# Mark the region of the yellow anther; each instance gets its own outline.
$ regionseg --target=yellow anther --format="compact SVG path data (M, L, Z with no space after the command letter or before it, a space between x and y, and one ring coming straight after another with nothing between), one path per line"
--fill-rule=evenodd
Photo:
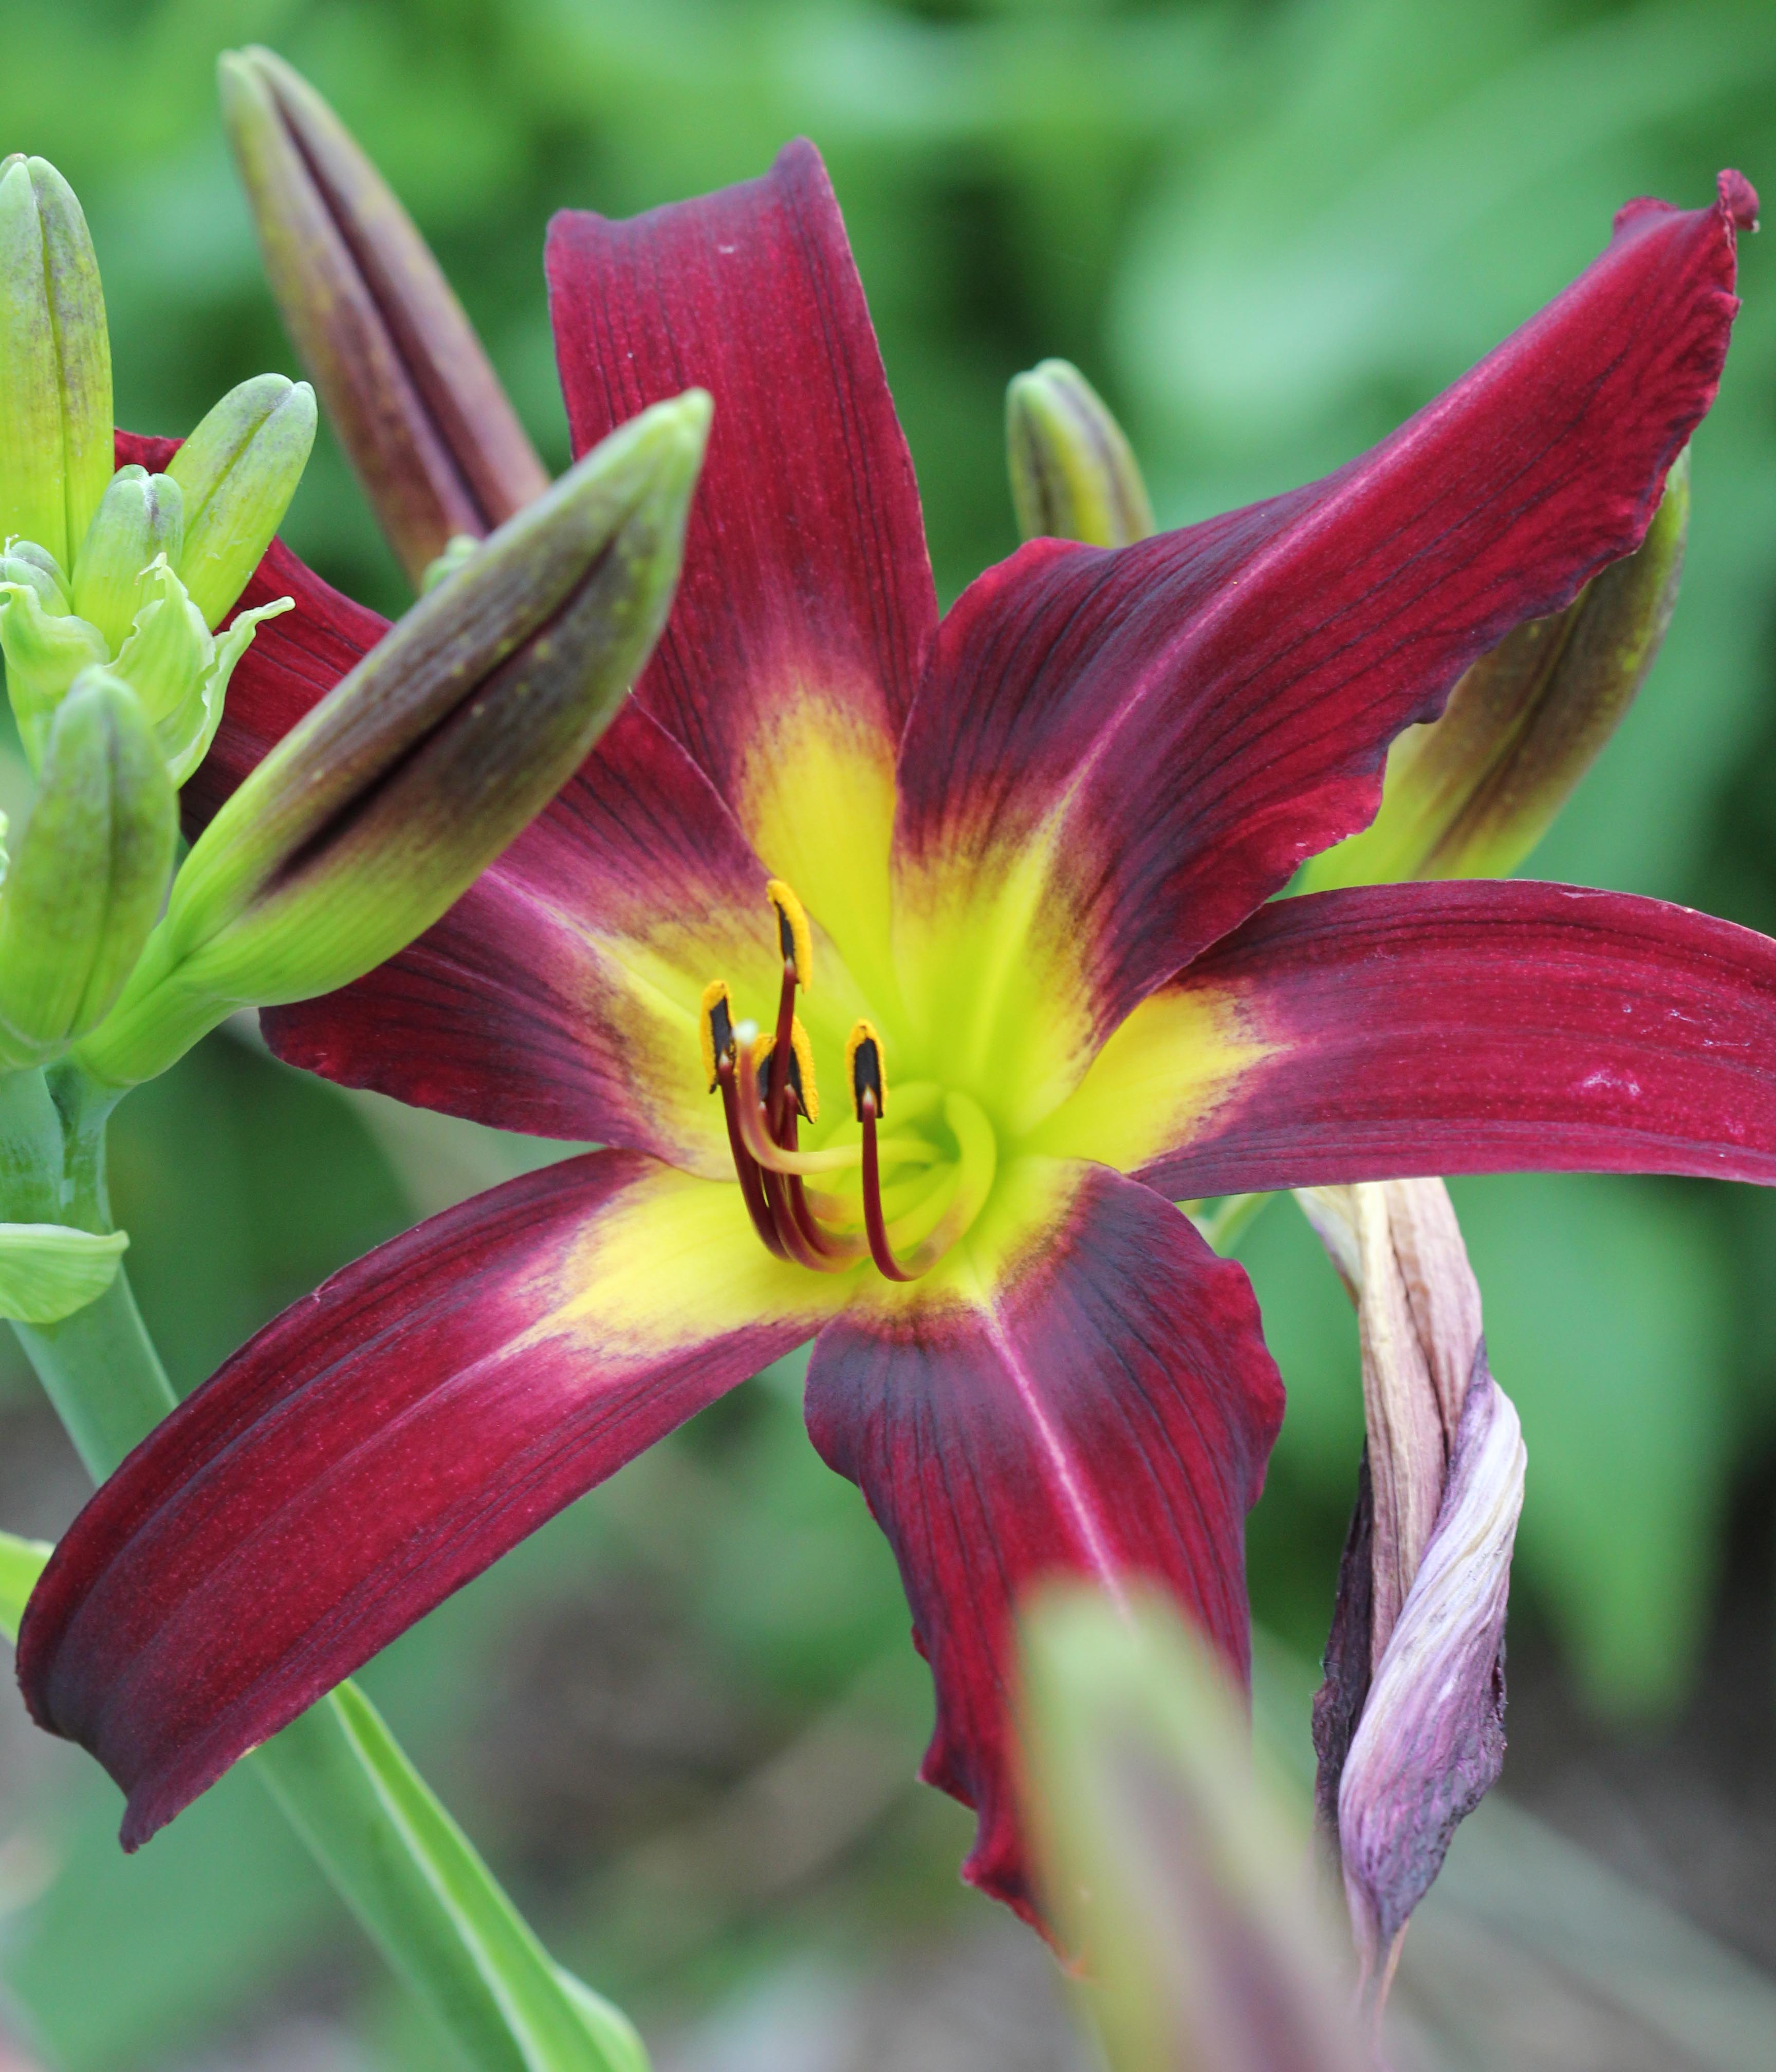
M879 1119L885 1114L885 1075L880 1040L873 1024L862 1018L853 1027L847 1039L846 1051L846 1071L858 1120L863 1120L863 1099L866 1091L873 1092L876 1113Z
M792 1019L791 1055L787 1084L803 1117L811 1124L818 1120L819 1104L812 1046L803 1024L798 1017ZM775 1046L773 1036L761 1032L751 1046L751 1060L761 1083L767 1083L767 1063Z
M796 894L785 882L774 878L767 882L767 896L777 914L781 945L785 962L793 962L798 985L806 990L811 986L812 967L811 931L806 912Z
M732 1054L734 1039L731 995L726 982L716 979L706 986L701 997L698 1030L703 1067L709 1089L712 1092L718 1087L718 1060Z

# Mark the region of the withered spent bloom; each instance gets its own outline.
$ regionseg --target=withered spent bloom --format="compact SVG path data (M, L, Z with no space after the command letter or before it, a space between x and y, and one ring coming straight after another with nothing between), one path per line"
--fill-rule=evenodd
M1478 1289L1442 1181L1415 1179L1301 1191L1299 1198L1358 1306L1367 1439L1314 1722L1321 1825L1341 1863L1366 1996L1378 2008L1387 1990L1408 1919L1439 1872L1455 1828L1497 1780L1504 1756L1504 1630L1511 1552L1523 1494L1525 1457L1516 1413L1487 1367Z

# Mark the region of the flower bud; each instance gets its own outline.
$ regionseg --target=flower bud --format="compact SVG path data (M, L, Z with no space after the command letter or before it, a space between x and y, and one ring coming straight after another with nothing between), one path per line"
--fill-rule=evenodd
M1563 613L1522 625L1461 677L1440 718L1402 734L1389 754L1382 808L1372 826L1311 861L1303 889L1317 890L1365 883L1507 875L1531 852L1628 710L1656 658L1675 604L1691 504L1687 448L1670 470L1662 502L1639 549L1601 570Z
M546 496L500 529L453 579L435 588L261 763L212 820L179 872L164 919L114 1013L80 1048L80 1062L101 1081L125 1086L159 1072L238 1005L288 1002L337 989L394 955L435 922L556 793L616 712L663 626L678 574L686 516L707 437L710 400L696 390L647 411L584 457Z
M1298 1197L1358 1305L1367 1441L1314 1723L1321 1822L1340 1860L1367 1997L1378 2011L1411 1913L1438 1873L1455 1828L1496 1781L1503 1759L1503 1638L1511 1553L1523 1494L1525 1457L1516 1413L1486 1367L1479 1295L1447 1191L1438 1179L1300 1190Z
M1012 380L1007 393L1007 437L1012 492L1021 537L1049 536L1111 548L1127 545L1153 532L1155 521L1143 480L1128 441L1105 403L1078 370L1064 360L1049 359Z
M175 796L145 717L127 685L96 668L78 680L54 717L32 812L0 890L0 1059L13 1068L47 1061L101 1021L117 999L154 926L171 869L176 829Z
M98 1298L114 1279L129 1238L122 1231L97 1234L56 1224L0 1223L0 1318L39 1327L62 1321Z
M77 677L87 668L110 661L109 646L97 627L71 611L60 573L45 568L46 554L31 543L14 542L0 561L0 653L4 656L7 691L26 754L34 769L40 764L54 713Z
M311 453L318 420L314 392L308 384L271 372L241 383L216 405L169 461L167 471L184 494L183 551L170 557L206 628L215 628L241 594L288 509Z
M46 160L14 154L0 173L0 540L20 536L35 542L65 571L92 519L113 470L110 349L99 273L84 213L68 183Z
M1115 2072L1357 2072L1367 2063L1350 2021L1331 1934L1320 1912L1304 1832L1255 1767L1244 1709L1209 1647L1157 1597L1118 1604L1090 1592L1046 1592L1024 1614L1021 1709L1024 1802L1037 1848L1047 1906L1067 1947L1081 1955L1086 2003Z
M219 74L224 116L257 227L266 271L288 331L329 412L332 423L395 551L415 585L455 534L483 537L547 489L548 479L469 322L425 241L375 168L318 93L271 51L251 48L221 57Z
M178 481L166 475L152 475L139 466L128 464L113 475L76 556L74 567L73 610L99 630L113 655L129 635L142 594L143 577L151 562L162 555L176 566L184 539L183 497Z

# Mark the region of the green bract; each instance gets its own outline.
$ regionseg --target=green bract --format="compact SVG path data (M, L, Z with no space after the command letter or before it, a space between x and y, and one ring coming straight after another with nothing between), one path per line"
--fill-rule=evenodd
M0 1223L0 1318L39 1326L60 1322L94 1301L111 1283L129 1241L122 1231L97 1234L56 1224Z
M154 926L171 873L176 828L176 799L149 725L134 695L122 681L96 668L79 679L49 725L37 799L0 890L0 1066L13 1069L47 1061L102 1020L121 991Z

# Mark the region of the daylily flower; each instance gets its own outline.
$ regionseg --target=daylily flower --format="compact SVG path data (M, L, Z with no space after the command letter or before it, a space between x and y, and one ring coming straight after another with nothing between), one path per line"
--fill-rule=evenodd
M1532 1167L1696 1173L1776 1182L1776 944L1656 901L1525 883L1401 885L1268 902L1301 862L1374 815L1387 744L1515 624L1556 610L1642 536L1671 464L1713 398L1733 311L1734 237L1754 204L1737 175L1704 211L1631 204L1603 256L1545 310L1392 438L1327 479L1249 509L1115 551L1038 540L979 579L940 624L912 471L835 204L812 148L795 145L764 178L626 222L560 216L547 254L558 350L576 450L687 383L714 397L714 426L673 620L630 705L558 800L422 942L342 994L266 1016L279 1054L336 1079L501 1126L608 1146L511 1182L383 1246L274 1322L165 1422L65 1536L31 1608L19 1659L37 1719L90 1747L129 1792L126 1844L141 1842L251 1747L554 1513L747 1376L812 1337L806 1417L822 1457L859 1484L896 1550L938 1702L925 1775L979 1812L967 1877L1027 1913L1032 1901L1007 1766L1012 1600L1045 1576L1166 1589L1242 1671L1249 1648L1242 1535L1282 1407L1248 1282L1172 1207L1174 1198L1424 1173ZM198 800L214 801L383 629L275 551L266 576L298 601L245 656Z

